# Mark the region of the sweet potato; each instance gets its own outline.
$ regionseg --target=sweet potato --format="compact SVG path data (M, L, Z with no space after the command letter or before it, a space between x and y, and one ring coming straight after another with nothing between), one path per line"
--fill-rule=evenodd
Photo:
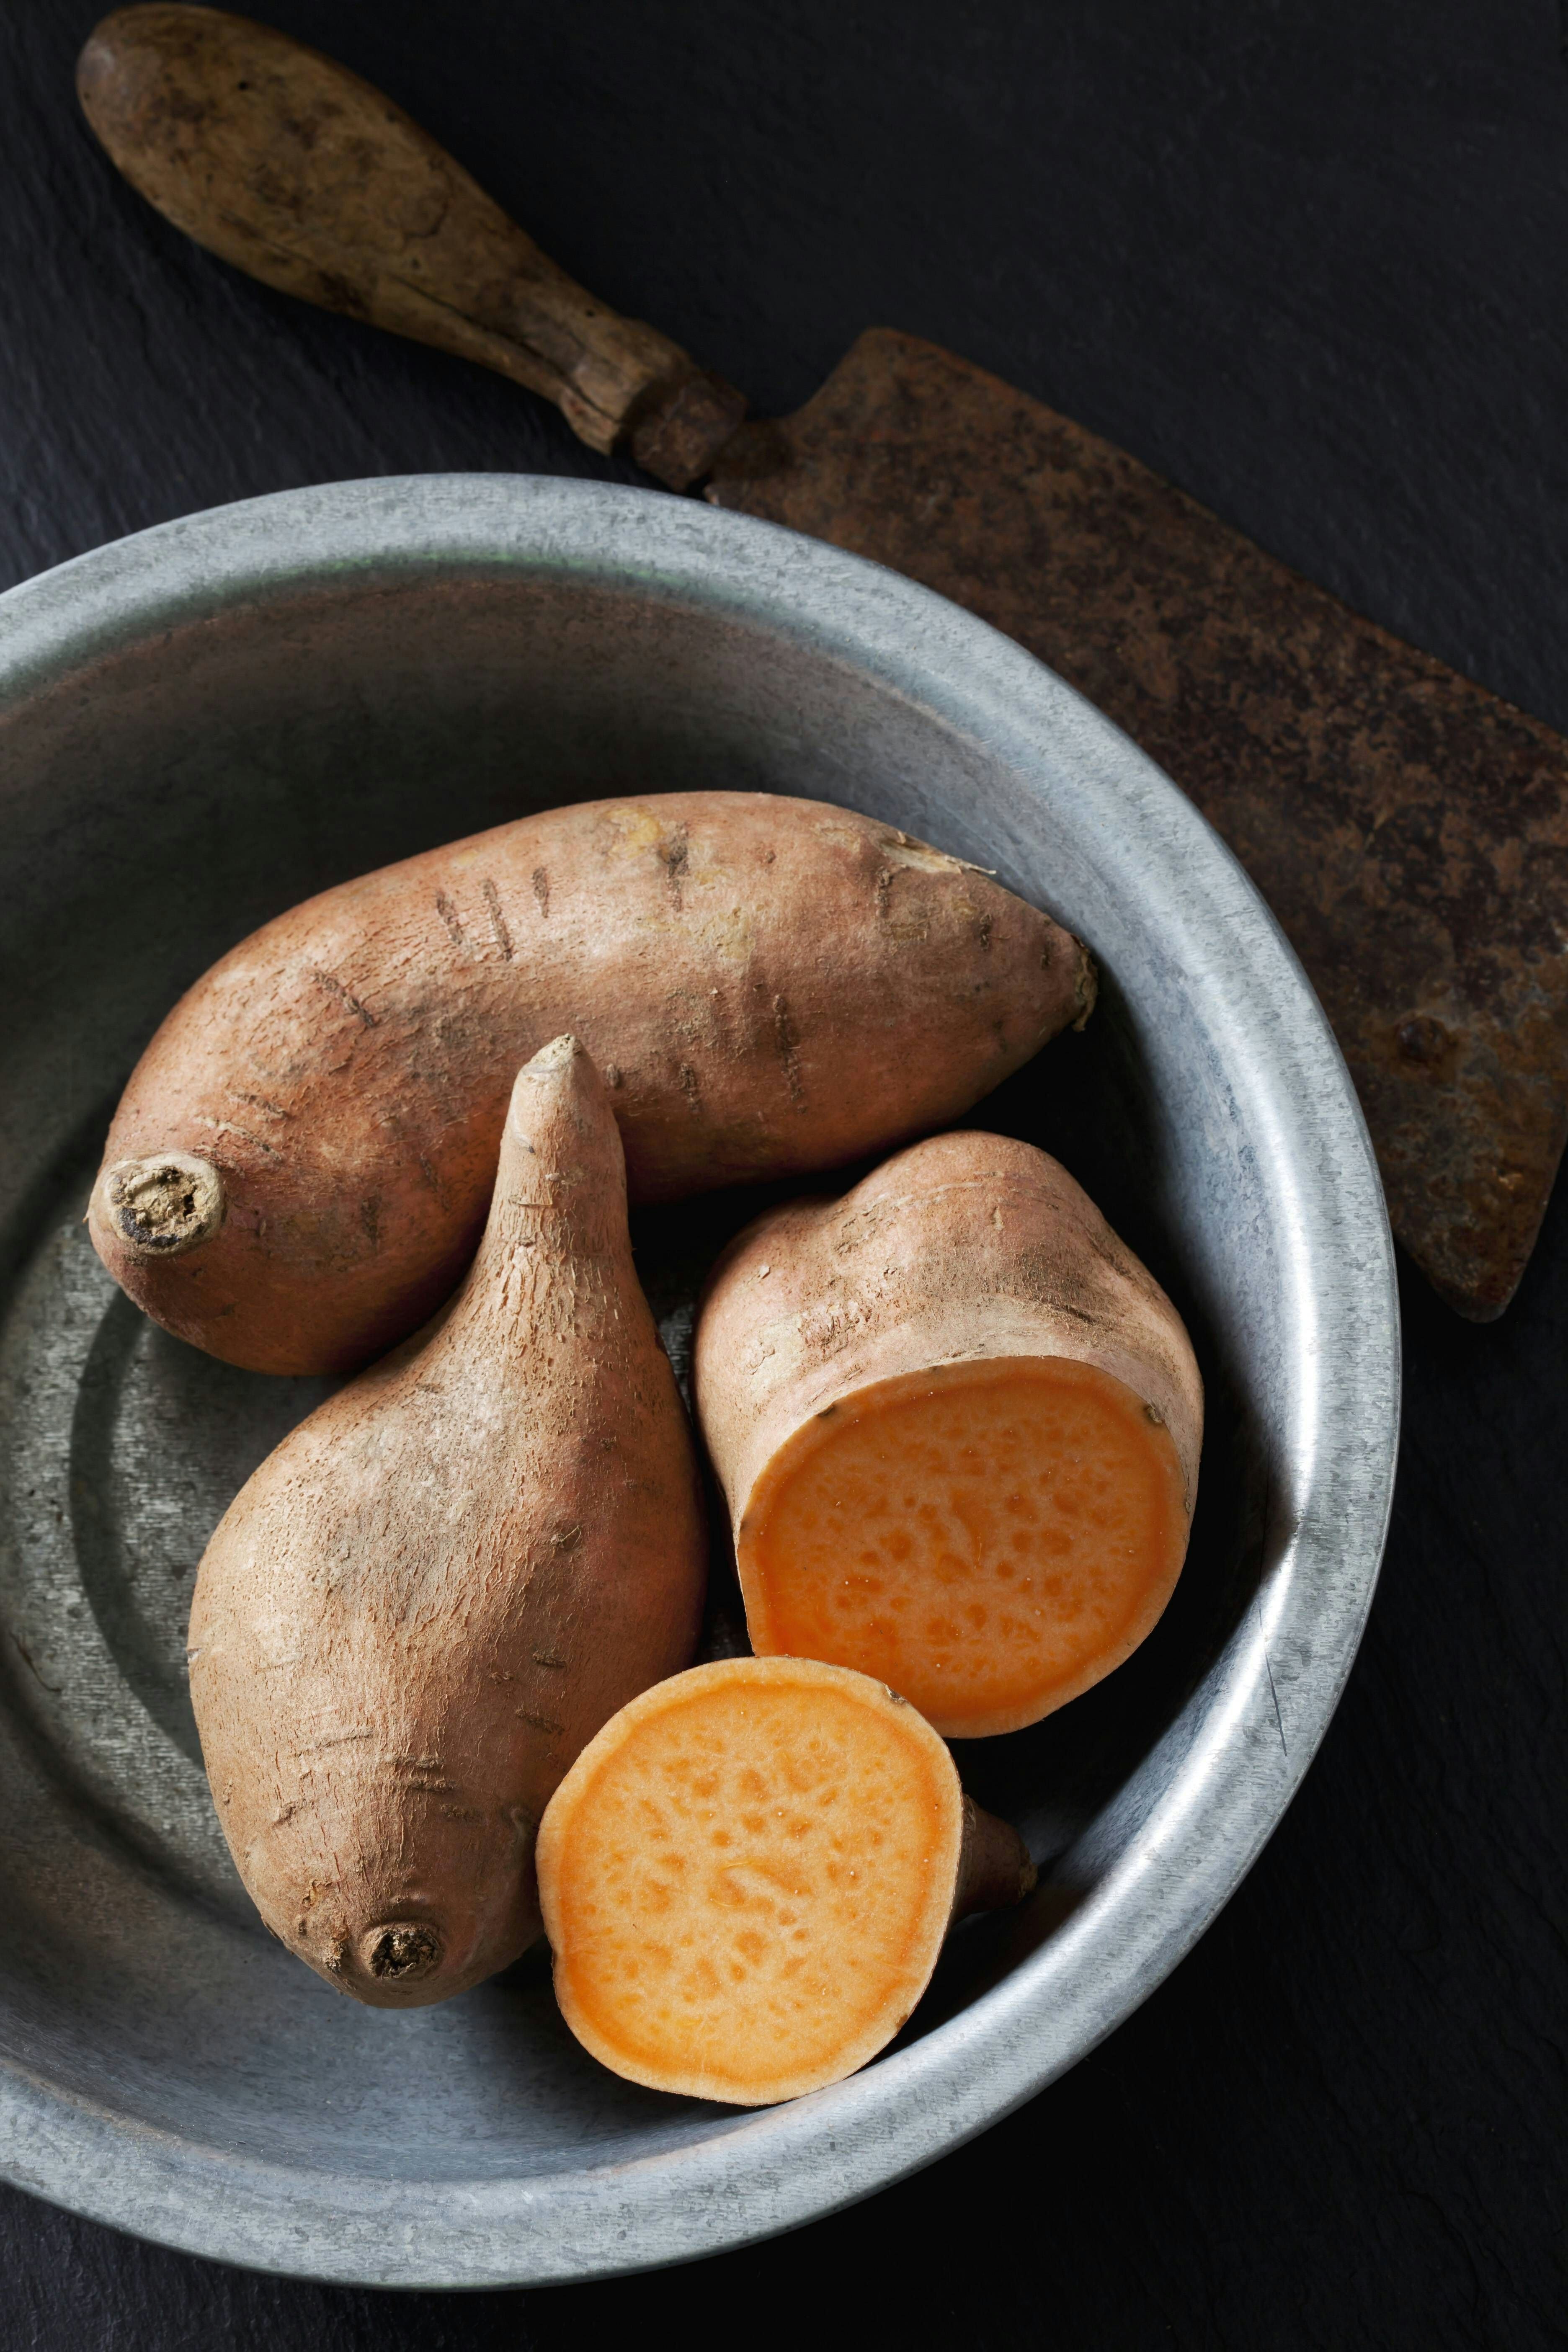
M801 1658L749 1658L697 1666L632 1700L588 1745L550 1801L538 1840L539 1888L562 2014L584 2047L620 2075L650 2087L746 2105L771 2104L835 2083L868 2062L902 2026L926 1987L949 1926L968 1911L1012 1905L1031 1889L1036 1874L1017 1833L963 1798L949 1751L915 1710L870 1677Z
M581 1037L614 1091L634 1200L662 1201L744 1179L817 1170L952 1120L1093 1003L1093 969L1079 941L984 875L879 823L830 805L760 794L692 793L562 808L421 856L337 888L276 919L225 957L173 1010L133 1074L113 1123L89 1216L94 1246L126 1292L170 1331L237 1365L288 1373L354 1369L429 1316L459 1277L482 1223L511 1076L540 1044L569 1028Z
M1027 1144L991 1135L958 1132L901 1152L839 1202L802 1202L765 1215L739 1236L715 1268L697 1325L694 1376L700 1424L729 1504L752 1647L836 1661L886 1680L949 1738L997 1734L1034 1722L1087 1689L1124 1660L1157 1622L1182 1570L1197 1488L1203 1387L1184 1328L1167 1297L1061 1166Z
M551 1792L584 1743L626 1699L687 1663L695 1642L707 1558L694 1450L676 1386L631 1265L620 1143L606 1089L569 1036L541 1051L515 1081L489 1223L467 1283L437 1325L349 1384L301 1424L258 1470L220 1522L200 1566L190 1628L191 1693L217 1810L240 1873L268 1926L326 1979L373 2005L406 2007L439 2000L510 1962L539 1933L532 1858L536 1827Z

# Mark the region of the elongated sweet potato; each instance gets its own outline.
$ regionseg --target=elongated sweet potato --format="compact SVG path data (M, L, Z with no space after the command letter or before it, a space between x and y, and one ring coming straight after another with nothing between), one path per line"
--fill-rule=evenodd
M839 1202L802 1202L765 1215L738 1238L715 1269L696 1329L695 1378L700 1423L729 1503L752 1647L836 1661L883 1678L951 1738L1000 1733L1034 1722L1087 1689L1128 1657L1163 1613L1184 1562L1196 1490L1203 1412L1202 1386L1185 1330L1170 1301L1061 1166L1026 1143L965 1132L933 1139L897 1156Z
M200 1567L191 1621L191 1687L209 1780L237 1865L268 1927L327 1980L377 2006L419 2006L458 1991L513 1959L539 1932L532 1847L547 1798L584 1743L624 1702L690 1658L700 1606L706 1557L694 1450L674 1381L631 1265L620 1142L606 1091L574 1039L543 1048L515 1081L487 1232L463 1289L437 1326L352 1382L300 1425L256 1472L218 1526Z
M634 1699L590 1743L551 1800L538 1839L539 1887L562 2013L584 2046L617 2074L651 2087L742 2105L769 2105L828 2084L861 2067L900 2031L926 1987L949 1926L969 1911L1010 1906L1032 1888L1036 1874L1017 1833L963 1798L949 1751L914 1709L868 1676L799 1658L749 1658L695 1667Z
M634 1200L662 1201L744 1179L817 1170L953 1119L1093 1003L1093 969L1079 941L981 873L865 817L821 803L755 794L695 793L565 807L425 855L338 888L277 919L226 956L168 1016L133 1074L112 1126L89 1216L95 1247L129 1295L172 1332L236 1364L278 1372L353 1369L405 1335L448 1294L478 1241L512 1075L545 1040L569 1028L582 1038L613 1090Z

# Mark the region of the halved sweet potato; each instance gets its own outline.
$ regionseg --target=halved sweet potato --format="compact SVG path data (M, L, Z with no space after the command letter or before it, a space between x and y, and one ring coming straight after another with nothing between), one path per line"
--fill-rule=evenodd
M977 1737L1024 1727L1080 1694L1128 1657L1162 1615L1184 1564L1195 1495L1204 1404L1196 1364L1176 1310L1062 1167L1028 1145L987 1134L935 1138L898 1156L838 1202L802 1202L767 1215L742 1234L716 1268L697 1325L695 1374L700 1419L730 1506L751 1640L758 1652L809 1654L858 1668L892 1684L947 1737Z
M950 1925L968 1911L1016 1903L1034 1885L1034 1870L1017 1833L964 1799L947 1748L914 1709L869 1677L801 1658L746 1658L697 1666L632 1700L588 1745L552 1798L539 1831L539 1889L562 2012L583 2045L620 2075L652 2087L742 2105L772 2104L836 2082L865 2063L900 2031L926 1987Z

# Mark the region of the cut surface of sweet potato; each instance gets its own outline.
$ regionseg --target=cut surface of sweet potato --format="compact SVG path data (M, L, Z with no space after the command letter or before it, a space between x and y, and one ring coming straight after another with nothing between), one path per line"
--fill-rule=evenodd
M955 1908L1016 1900L1033 1878L1016 1834L965 1803L949 1751L916 1711L869 1677L805 1659L719 1661L676 1676L628 1704L584 1750L546 1810L538 1851L541 1897L562 2011L579 2041L617 2074L648 2086L744 2105L772 2104L838 2080L869 2060L901 2027L925 1988ZM969 1855L988 1838L1004 1866L977 1895Z
M754 1647L850 1664L889 1684L949 1737L975 1736L1028 1722L1087 1687L1131 1653L1163 1611L1181 1569L1188 1531L1181 1464L1168 1429L1125 1383L1095 1366L1064 1359L1024 1359L948 1365L874 1383L815 1418L777 1454L753 1494L739 1538L740 1566Z
M1204 1419L1203 1385L1190 1339L1173 1304L1061 1163L1020 1140L976 1130L938 1136L898 1154L837 1201L803 1200L765 1212L721 1254L699 1307L692 1377L701 1430L727 1503L753 1649L804 1653L878 1675L912 1701L944 1738L980 1738L1018 1730L1069 1702L1123 1663L1159 1620L1181 1571L1196 1498Z

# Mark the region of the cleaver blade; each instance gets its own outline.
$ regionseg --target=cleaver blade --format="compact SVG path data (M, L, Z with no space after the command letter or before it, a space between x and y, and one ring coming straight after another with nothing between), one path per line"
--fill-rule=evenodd
M1568 1129L1568 742L1547 727L1390 635L1285 566L1121 450L952 353L903 333L864 332L815 397L788 419L745 425L719 455L705 491L710 501L816 536L906 573L1005 630L1115 720L1194 801L1258 883L1312 981L1350 1066L1377 1152L1394 1233L1447 1301L1468 1318L1490 1320L1508 1305L1533 1246Z

